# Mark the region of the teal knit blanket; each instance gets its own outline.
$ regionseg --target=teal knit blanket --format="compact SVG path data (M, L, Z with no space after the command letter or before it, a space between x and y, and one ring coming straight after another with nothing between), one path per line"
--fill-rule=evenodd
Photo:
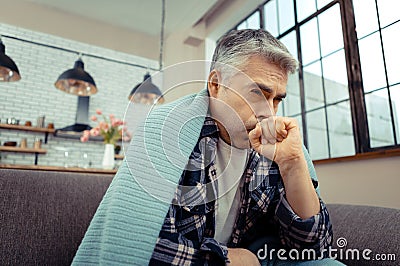
M147 265L151 257L159 233L183 170L193 149L197 142L208 110L208 98L206 89L197 94L188 96L169 104L162 105L152 110L143 124L138 127L134 137L126 153L125 158L97 210L71 265ZM316 179L315 171L306 151L305 153L312 179Z

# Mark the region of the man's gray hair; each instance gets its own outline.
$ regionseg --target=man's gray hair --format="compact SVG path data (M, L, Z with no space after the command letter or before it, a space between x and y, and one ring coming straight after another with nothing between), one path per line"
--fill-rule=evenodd
M225 68L233 67L242 70L240 66L245 66L248 59L252 56L261 56L271 63L277 64L287 73L293 73L296 71L298 64L297 60L291 55L285 45L265 30L261 29L246 29L244 30L233 30L225 34L218 40L213 57L210 70L216 69L221 71Z

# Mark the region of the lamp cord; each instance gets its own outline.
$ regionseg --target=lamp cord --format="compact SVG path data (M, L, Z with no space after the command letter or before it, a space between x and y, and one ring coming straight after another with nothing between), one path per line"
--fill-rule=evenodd
M165 0L162 0L162 6L161 23L160 41L160 46L159 63L159 71L161 71L163 66L163 54L164 36L165 18Z

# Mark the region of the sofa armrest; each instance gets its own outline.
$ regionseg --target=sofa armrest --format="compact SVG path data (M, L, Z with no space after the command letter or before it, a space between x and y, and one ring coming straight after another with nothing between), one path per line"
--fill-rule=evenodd
M398 265L400 258L400 210L388 208L368 206L337 204L328 204L327 206L333 226L334 235L333 248L338 249L334 254L338 254L338 259L348 265ZM384 256L373 257L377 254L389 254L395 254L396 261L377 262L378 258L383 258ZM373 251L367 256L372 259L368 261L363 259L362 252L366 249ZM358 253L354 249L358 249L360 260L352 259L352 252ZM342 251L342 259L340 257ZM346 242L345 246L342 245Z

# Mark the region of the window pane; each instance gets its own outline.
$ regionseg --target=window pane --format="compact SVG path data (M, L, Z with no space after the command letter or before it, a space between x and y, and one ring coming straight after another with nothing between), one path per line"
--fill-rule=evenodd
M300 133L302 137L303 138L304 138L303 133L302 121L302 117L303 116L299 115L294 117L298 122Z
M247 29L247 21L246 20L244 21L240 24L237 26L237 30Z
M393 112L394 118L395 128L396 132L397 144L400 144L400 119L400 85L398 85L391 87L390 90L392 105Z
M276 2L275 0L271 0L273 1L269 1L265 6L264 4L264 21L265 29L270 32L273 36L278 36L279 34L278 30L277 15Z
M348 99L349 97L348 84L346 66L344 50L339 51L327 57L322 59L322 65L323 71L326 100L327 104L336 102L342 100Z
M378 32L359 41L359 49L364 90L366 92L376 89L381 88L386 86L386 80L383 61L383 55L382 57L380 38Z
M353 0L354 11L355 13L356 29L358 38L360 38L377 30L378 30L378 23L376 9L375 0Z
M330 147L331 157L337 157L353 155L355 154L355 150L353 132L352 126L351 113L349 101L347 101L331 106L327 107Z
M387 25L400 19L399 8L400 10L400 4L399 0L379 0L377 1L378 5L379 16L380 22L380 26L383 27L387 26Z
M297 18L299 23L300 22L312 14L317 11L316 8L316 4L315 0L296 0Z
M398 41L398 37L400 36L400 21L399 23L394 24L389 27L382 30L382 36L383 44L385 55L385 59L389 85L400 82L400 53Z
M338 3L317 17L319 21L319 26L321 49L321 55L324 56L330 53L343 47L343 35L342 31L340 9Z
M278 2L279 22L279 33L282 33L287 30L291 27L294 26L295 21L294 20L294 11L293 0L279 0Z
M296 115L301 113L301 101L300 96L299 81L298 74L297 71L294 75L289 75L287 89L286 88L287 96L283 101L285 113L285 116L291 116Z
M317 0L317 5L318 9L321 9L322 8L331 2L333 1L331 0Z
M247 19L247 20L248 26L247 24L248 29L260 29L260 15L258 11L256 12Z
M390 112L389 110L387 89L384 89L371 93L365 95L365 99L367 112L368 123L370 139L370 143L371 147L376 147L392 145L394 144L394 142Z
M302 64L305 65L311 62L320 58L319 48L318 31L316 18L314 18L302 26L301 26L300 30L301 42L302 60Z
M324 99L322 83L321 66L319 61L315 63L304 68L303 69L304 90L305 94L305 107L307 111L316 108L324 106Z
M325 109L321 109L319 110L313 111L306 114L308 141L310 155L313 160L320 159L324 159L329 157L328 144L326 124L325 113Z
M298 57L297 48L296 33L297 32L293 31L291 32L280 39L280 40L288 49L291 54L297 59Z
M258 11L254 13L253 13L250 17L240 24L237 27L238 30L245 29L259 29L260 27L260 21L259 16L260 16Z
M278 109L276 115L277 116L286 116L283 104L281 104L283 103L279 104Z

